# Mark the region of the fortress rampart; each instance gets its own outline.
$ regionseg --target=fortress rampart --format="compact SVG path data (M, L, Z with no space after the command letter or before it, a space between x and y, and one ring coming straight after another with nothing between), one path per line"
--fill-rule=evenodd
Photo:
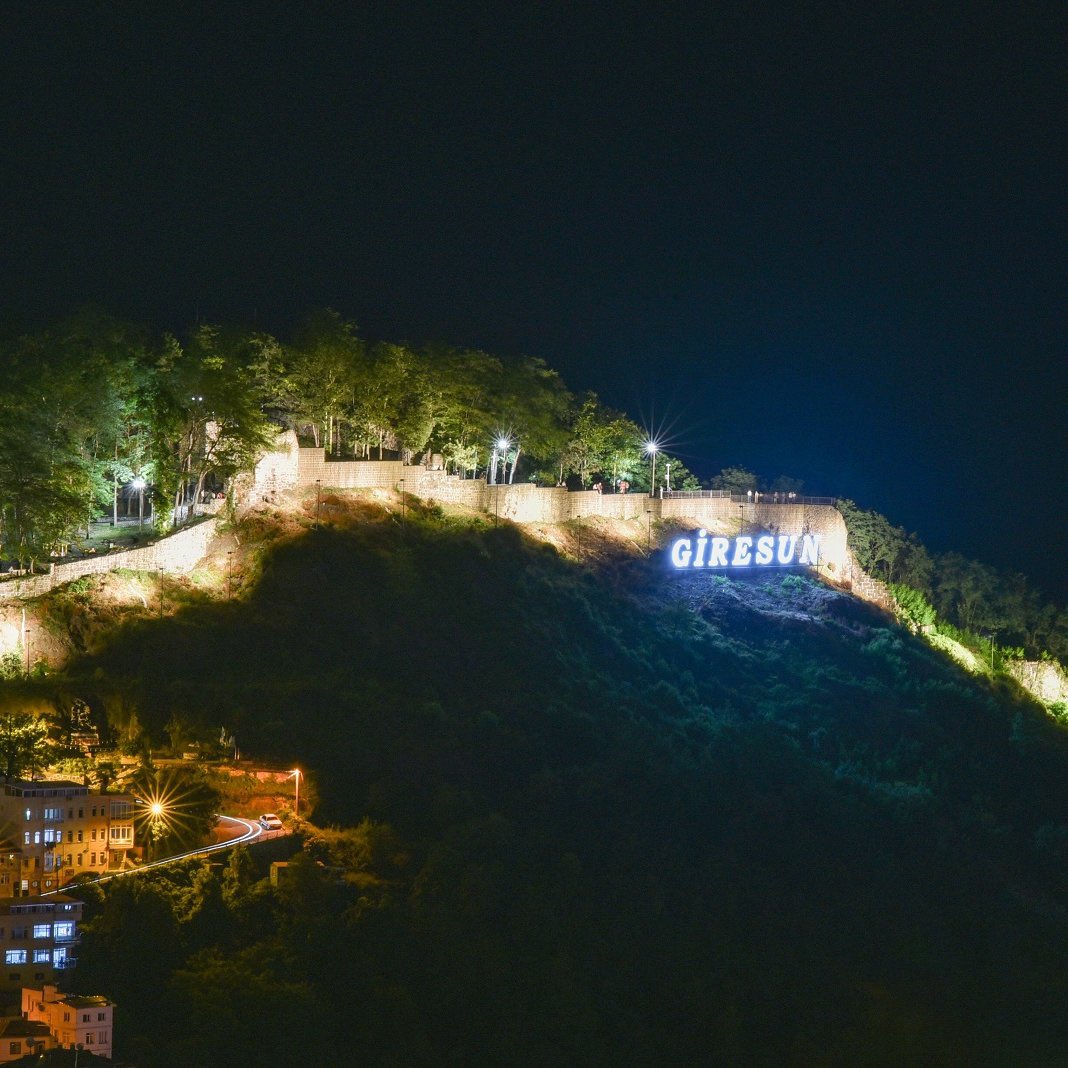
M151 571L161 568L169 572L189 573L206 554L216 532L217 519L210 517L179 530L169 536L151 544L133 549L90 556L77 560L52 565L49 571L38 575L21 577L0 582L0 599L36 597L47 592L56 586L87 575L110 572L121 568L138 571Z
M829 504L758 502L738 503L727 497L683 496L662 498L643 494L605 494L529 484L487 484L484 479L463 479L437 469L390 460L332 460L323 449L300 448L292 432L280 436L276 448L262 457L247 484L247 498L251 503L290 489L361 489L401 490L428 501L460 505L521 524L553 523L597 517L620 520L664 520L684 529L704 529L722 535L759 531L788 535L819 534L821 575L884 607L891 607L888 591L857 568L848 549L845 523L837 509ZM171 572L188 573L207 553L218 523L211 517L147 546L54 565L47 573L0 582L0 599L36 596L72 579L122 568L147 572L161 567Z
M278 447L257 465L251 499L266 499L283 490L319 485L321 489L399 489L425 500L460 505L521 524L562 522L593 517L633 520L666 520L685 528L704 528L724 535L759 530L788 535L818 534L820 538L820 572L832 581L852 589L855 568L847 546L847 531L841 515L833 505L766 501L738 503L727 497L684 496L663 498L641 494L601 494L594 491L570 491L561 487L541 487L530 484L489 484L483 479L463 479L437 469L390 460L333 460L320 448L300 448L293 433L280 436ZM868 598L885 603L875 590Z

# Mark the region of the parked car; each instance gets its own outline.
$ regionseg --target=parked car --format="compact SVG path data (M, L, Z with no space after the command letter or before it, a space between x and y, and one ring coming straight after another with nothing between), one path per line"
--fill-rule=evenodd
M284 828L281 819L275 814L271 813L267 813L259 816L259 822L262 828L269 830L276 830Z

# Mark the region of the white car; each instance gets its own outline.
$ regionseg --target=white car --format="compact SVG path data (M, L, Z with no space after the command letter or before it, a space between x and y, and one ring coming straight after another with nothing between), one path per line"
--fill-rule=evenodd
M266 830L279 830L283 828L283 824L281 820L276 814L271 813L267 813L259 816L259 822L262 828Z

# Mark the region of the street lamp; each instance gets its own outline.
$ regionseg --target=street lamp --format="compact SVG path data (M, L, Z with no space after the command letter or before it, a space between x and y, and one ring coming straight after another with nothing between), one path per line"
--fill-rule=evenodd
M649 494L651 498L655 492L655 475L656 457L659 447L657 442L653 440L647 440L644 445L644 451L650 455L651 465L650 488Z
M290 774L295 778L295 796L294 811L296 819L299 819L300 787L300 781L302 774L299 768L291 770Z
M133 488L137 489L139 494L139 528L143 528L143 517L144 489L146 484L144 478L138 476L131 484Z
M495 441L494 454L494 483L499 483L496 473L497 465L497 458L499 455L501 462L501 475L503 480L507 466L507 455L511 444L510 439L506 436L501 436Z

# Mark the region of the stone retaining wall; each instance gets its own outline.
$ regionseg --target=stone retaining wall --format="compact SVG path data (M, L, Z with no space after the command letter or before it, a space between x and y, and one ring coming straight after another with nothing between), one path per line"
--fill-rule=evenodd
M571 492L561 487L540 487L530 483L488 485L484 479L466 479L417 465L406 465L398 460L331 460L323 449L297 448L295 436L282 435L278 450L257 467L255 497L262 498L280 488L318 486L322 489L377 489L402 490L426 500L462 505L518 523L554 523L593 517L643 521L649 511L654 519L685 519L724 533L737 532L739 520L746 530L760 529L787 534L819 533L822 572L830 579L848 588L857 573L849 554L844 520L834 506L772 503L733 503L727 498L662 498L641 494L600 494L594 491ZM861 579L865 598L884 605L884 593L874 586L869 590Z
M86 557L78 560L52 565L49 572L44 574L0 581L0 599L36 597L59 585L87 575L104 573L120 569L139 571L153 571L161 567L169 572L186 573L192 570L207 553L208 546L216 535L217 519L212 517L179 530L147 546Z

